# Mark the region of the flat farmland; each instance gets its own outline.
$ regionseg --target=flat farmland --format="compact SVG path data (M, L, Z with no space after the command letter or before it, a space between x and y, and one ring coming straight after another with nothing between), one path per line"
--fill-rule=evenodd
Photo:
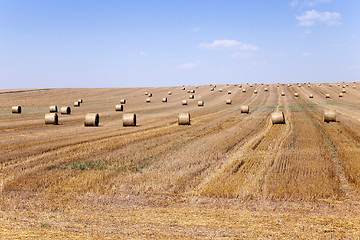
M211 91L212 86L198 86L146 88L42 89L0 90L0 239L258 239L360 239L360 86L356 83L324 83L322 84L218 85ZM44 118L52 105L71 107L71 115L59 114L59 125L45 125ZM84 127L86 113L99 113L100 119L99 127ZM123 127L122 116L127 113L136 113L137 120L136 127ZM177 113L190 112L191 125L178 125ZM282 110L286 124L272 124L271 113ZM323 110L336 110L336 121L327 123L323 121ZM22 106L22 114L11 114L11 106ZM126 99L122 112L114 109L121 99ZM249 114L240 112L241 105L249 105ZM79 108L72 106L77 99L84 99ZM204 106L198 106L198 100L204 100ZM182 100L187 100L187 105L182 105ZM225 104L229 98L233 104ZM344 88L343 97L338 97ZM186 91L195 89L195 94ZM188 99L191 93L195 99ZM168 102L161 102L165 96ZM145 92L152 93L151 98Z

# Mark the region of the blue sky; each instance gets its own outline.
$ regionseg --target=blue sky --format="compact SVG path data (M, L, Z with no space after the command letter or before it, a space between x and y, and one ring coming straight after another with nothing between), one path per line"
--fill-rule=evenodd
M273 1L265 0L243 1L217 0L167 1L129 1L53 0L0 0L0 76L2 89L18 88L67 87L119 87L172 86L186 84L192 84L262 82L266 83L287 82L315 82L360 81L360 0L293 0Z

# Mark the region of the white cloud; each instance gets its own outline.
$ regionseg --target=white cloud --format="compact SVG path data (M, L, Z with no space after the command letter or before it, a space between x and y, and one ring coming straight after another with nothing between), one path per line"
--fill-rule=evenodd
M233 58L247 58L254 57L255 55L255 53L253 52L235 52L230 55Z
M312 26L319 22L327 24L328 26L337 25L341 24L340 19L341 21L341 14L336 12L319 12L313 9L314 10L306 11L303 15L299 16L295 16L298 21L298 25L301 26Z
M143 56L147 56L151 54L149 52L141 51L140 50L139 55Z
M301 38L303 38L311 34L312 32L310 30L306 30L300 35L298 36Z
M356 70L360 69L360 65L351 65L353 66L349 66L348 69L351 70Z
M254 66L261 65L267 65L267 62L265 61L261 62L254 62L250 63Z
M307 57L305 56L310 56L312 54L309 52L303 52L302 56Z
M196 62L185 63L177 66L177 69L191 69L200 67L201 65L200 61L196 61Z
M342 44L331 44L333 45L329 45L334 48L338 48L342 47Z
M202 43L198 45L199 48L208 49L234 49L239 50L256 51L260 48L259 47L255 45L242 43L235 40L215 40L211 43Z
M200 31L200 27L194 27L193 29L192 27L192 32L199 32Z
M313 7L319 4L324 3L328 3L332 1L333 0L302 0L304 1L298 0L294 0L290 2L290 6L293 8L297 6L302 7Z

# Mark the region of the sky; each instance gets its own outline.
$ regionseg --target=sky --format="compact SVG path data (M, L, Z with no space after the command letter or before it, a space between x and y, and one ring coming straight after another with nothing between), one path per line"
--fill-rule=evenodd
M170 0L97 0L0 0L0 89L30 88L97 87L149 87L236 83L254 82L264 83L360 81L360 0L248 0Z

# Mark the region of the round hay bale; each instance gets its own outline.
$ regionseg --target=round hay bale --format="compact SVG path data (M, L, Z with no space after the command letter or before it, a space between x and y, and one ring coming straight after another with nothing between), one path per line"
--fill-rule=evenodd
M198 101L198 106L204 106L204 102L205 101L202 100Z
M296 91L296 93L294 93L294 97L299 97L299 95Z
M194 95L190 95L189 98L190 99L194 99Z
M298 85L299 89L301 86L299 83Z
M342 85L342 88L345 88L345 85Z
M336 111L334 110L324 110L324 113L323 118L324 122L336 122Z
M148 95L148 92L145 92L145 95Z
M80 103L83 103L83 99L78 99L79 104Z
M241 108L241 113L249 113L249 106L247 105L241 105L240 110Z
M332 84L329 84L329 87L332 87Z
M60 113L63 114L71 114L71 108L67 106L62 107L60 109Z
M22 111L21 106L13 106L12 109L12 113L21 114Z
M187 100L183 100L182 103L182 105L187 105Z
M325 94L326 99L327 98L330 98L330 94Z
M339 86L340 86L340 84L336 84Z
M58 111L58 109L57 105L53 105L48 107L50 108L49 109L50 113L53 113Z
M136 114L130 113L126 113L128 114L123 114L123 124L124 128L126 126L136 126Z
M220 89L219 88L219 92L222 92L224 90Z
M356 86L354 84L353 89L356 89Z
M339 93L339 97L343 97L343 93Z
M191 90L190 93L195 93L195 90Z
M281 96L285 96L285 92L281 92Z
M310 93L309 98L313 98L313 94L311 94Z
M240 83L239 88L242 88L242 85Z
M253 93L256 94L258 93L257 90L254 90Z
M244 92L245 94L246 90L245 87L244 89L243 87L242 92Z
M185 90L185 87L182 87L182 90Z
M284 115L282 111L276 111L278 112L273 112L271 115L272 123L275 124L285 124L285 119Z
M120 102L122 104L126 104L126 99L121 99Z
M179 113L178 116L178 125L190 125L190 113Z
M151 102L150 98L147 98L146 101L146 103L150 103Z
M344 89L342 89L342 93L346 93L346 90Z
M87 126L98 126L99 124L99 114L97 113L87 113L85 117L84 125Z
M49 124L58 125L58 114L56 113L47 113L49 114L45 114L45 124Z
M187 93L190 93L192 91L188 90L187 89Z
M268 92L268 88L264 88L264 91L267 92Z
M287 84L287 87L290 87L291 85L292 84Z
M214 91L214 88L211 88L210 91Z
M250 84L249 86L252 87L254 85Z
M229 86L229 83L227 83L226 86Z
M346 86L349 86L349 84L346 84Z
M167 102L167 98L162 98L162 102Z
M228 91L228 94L231 94L231 91Z
M115 111L123 111L123 105L121 104L117 104L119 105L115 105Z
M74 107L80 107L80 102L76 101L74 103Z
M309 85L308 83L308 87L311 87L310 83Z
M152 93L148 93L148 97L152 97Z
M321 87L321 83L319 83L318 86Z
M198 86L194 87L197 89L198 89Z
M169 90L168 95L172 95L172 92L170 91Z
M227 99L226 102L226 104L232 104L232 100L231 99Z

